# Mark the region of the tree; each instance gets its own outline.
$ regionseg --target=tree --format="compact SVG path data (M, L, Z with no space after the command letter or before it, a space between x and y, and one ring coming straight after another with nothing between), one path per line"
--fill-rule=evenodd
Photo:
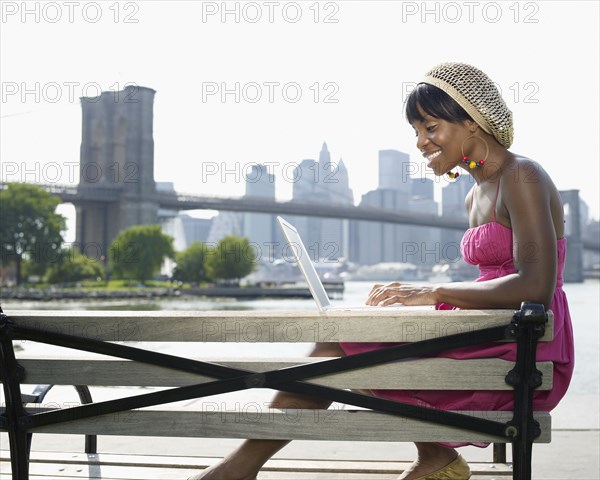
M121 231L109 248L109 256L112 263L112 272L118 278L126 278L138 280L143 283L159 270L165 258L174 258L173 238L163 233L159 225L151 225L149 226L133 226Z
M67 283L90 279L94 280L98 278L103 278L104 274L103 267L99 262L80 253L74 248L69 249L65 249L61 252L60 261L54 264L49 270L47 274L47 279L48 283Z
M176 254L176 266L173 272L173 278L182 281L199 283L208 279L205 269L205 261L207 257L208 248L205 244L198 242L194 242L184 251Z
M66 229L66 222L63 216L54 211L61 201L41 188L34 185L23 183L8 183L7 187L0 192L0 255L3 263L16 262L16 274L17 286L21 281L21 265L24 258L31 262L36 271L44 271L47 265L57 259L63 240L61 232Z
M227 236L220 240L215 248L211 249L207 252L207 256L205 264L207 273L212 280L225 279L229 280L234 279L239 280L252 272L256 265L256 256L247 238L233 236Z

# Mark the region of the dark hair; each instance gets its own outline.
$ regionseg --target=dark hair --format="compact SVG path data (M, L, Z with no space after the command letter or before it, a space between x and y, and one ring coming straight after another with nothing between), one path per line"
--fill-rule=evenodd
M422 122L425 120L422 113L454 123L459 123L466 120L473 120L469 114L454 100L444 91L433 85L423 83L419 83L406 100L405 111L406 118L411 125L416 121ZM418 107L423 111L421 112Z

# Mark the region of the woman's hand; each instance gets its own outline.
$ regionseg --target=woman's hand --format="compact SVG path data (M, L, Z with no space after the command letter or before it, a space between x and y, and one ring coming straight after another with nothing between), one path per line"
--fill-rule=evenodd
M395 304L408 305L406 306L433 305L439 303L436 298L436 287L432 285L424 285L404 284L397 282L393 282L386 285L378 284L374 285L366 302L367 305L378 306L387 306Z

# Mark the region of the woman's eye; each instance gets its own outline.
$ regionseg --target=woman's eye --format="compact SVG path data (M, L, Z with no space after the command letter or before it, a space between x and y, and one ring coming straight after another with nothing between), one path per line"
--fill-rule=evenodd
M435 130L436 126L437 125L432 125L430 126L429 126L425 129L428 129L426 130L430 132Z

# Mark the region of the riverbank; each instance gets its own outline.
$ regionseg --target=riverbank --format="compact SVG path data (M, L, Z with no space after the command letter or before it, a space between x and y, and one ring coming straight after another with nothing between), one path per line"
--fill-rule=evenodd
M230 286L220 286L197 288L169 288L143 287L123 290L105 289L92 290L88 289L52 289L22 288L2 289L0 296L0 303L9 300L38 301L44 302L66 300L87 300L91 301L123 299L168 299L185 297L232 298L242 299L279 298L298 298L307 299L312 297L308 287L298 284L282 286L246 286L242 287ZM344 282L323 284L330 298L342 298L344 291Z

